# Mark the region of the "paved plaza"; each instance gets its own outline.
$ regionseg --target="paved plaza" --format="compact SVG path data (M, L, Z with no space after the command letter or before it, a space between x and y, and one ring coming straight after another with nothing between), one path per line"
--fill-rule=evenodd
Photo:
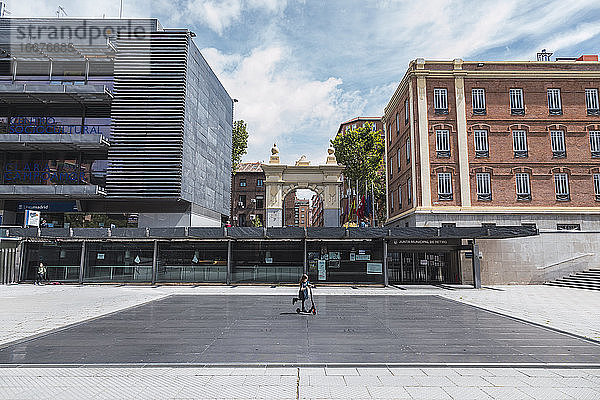
M600 399L600 345L593 341L598 338L600 294L592 291L538 286L507 286L484 289L424 287L386 288L325 287L314 290L319 314L297 316L289 299L297 292L294 287L201 286L197 287L75 286L49 286L13 285L0 288L0 319L5 320L0 339L0 399L138 398L225 399L372 399Z

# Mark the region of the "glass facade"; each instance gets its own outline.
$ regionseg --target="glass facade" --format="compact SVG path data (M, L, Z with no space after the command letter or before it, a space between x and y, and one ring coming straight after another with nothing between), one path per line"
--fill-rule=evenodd
M159 243L158 248L157 274L156 280L160 282L226 282L227 274L227 253L228 245L227 241L221 241L217 242L169 242Z
M152 278L153 250L153 242L118 242L103 243L92 242L87 244L84 272L84 282L151 282Z
M306 267L311 283L347 283L384 284L383 240L379 238L366 240L306 240ZM232 240L231 245L231 267L229 281L233 283L297 283L304 271L304 240ZM414 244L415 240L400 239L388 242L387 265L388 283L425 284L462 283L458 256L461 248L460 240L436 239L434 245ZM165 241L157 240L156 282L207 283L228 283L228 240ZM154 241L92 241L86 241L85 248L83 282L129 282L152 283ZM40 261L47 267L48 281L78 282L80 269L82 241L57 241L43 243L26 242L24 252L24 260L21 276L22 281L33 281Z
M79 274L81 251L81 243L28 243L25 249L23 267L21 271L21 279L24 281L34 281L39 263L42 262L47 269L46 275L47 281L70 281L77 282L79 278Z
M232 242L232 282L244 283L248 282L283 283L295 283L299 281L303 272L304 257L303 252L303 241L245 241L245 242Z
M307 241L308 276L310 280L314 282L364 283L383 283L383 245L381 240L367 240L363 241Z

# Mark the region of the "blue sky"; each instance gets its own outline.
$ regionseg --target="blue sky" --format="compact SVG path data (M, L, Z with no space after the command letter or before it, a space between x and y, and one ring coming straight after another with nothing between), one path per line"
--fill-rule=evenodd
M270 146L277 142L283 162L292 162L305 153L312 162L324 162L329 139L335 135L340 122L358 116L379 116L403 75L410 60L420 57L432 59L506 60L534 60L536 52L543 48L560 56L600 53L600 0L505 0L501 1L401 0L360 1L356 0L221 0L124 0L123 17L157 17L166 28L191 28L197 35L195 41L232 97L239 99L235 109L235 119L247 120L251 140L245 161L268 160ZM70 16L115 17L119 15L119 0L59 0ZM11 16L54 16L58 3L43 0L7 1Z

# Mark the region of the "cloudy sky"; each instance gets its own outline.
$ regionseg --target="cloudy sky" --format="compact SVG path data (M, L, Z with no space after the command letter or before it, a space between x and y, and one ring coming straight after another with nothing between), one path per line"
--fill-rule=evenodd
M303 0L123 0L123 17L157 17L166 28L191 28L197 35L195 41L232 97L239 100L235 108L235 119L244 119L248 124L250 135L247 161L267 160L271 146L276 141L283 162L292 162L305 153L312 162L324 161L329 140L334 136L340 123L356 116L379 116L403 75L409 61L419 57L434 59L509 60L534 60L536 52L543 48L560 56L600 53L600 0L588 0ZM10 16L55 16L58 4L62 5L70 16L115 17L119 15L119 0L7 0Z

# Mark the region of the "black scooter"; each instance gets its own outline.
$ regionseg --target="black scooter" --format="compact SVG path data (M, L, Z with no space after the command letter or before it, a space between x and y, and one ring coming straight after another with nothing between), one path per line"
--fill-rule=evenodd
M305 312L303 311L299 308L295 309L298 314L307 315L311 315L309 314L316 315L316 307L314 301L312 290L312 288L309 284L309 291L311 303L311 308L307 311Z

